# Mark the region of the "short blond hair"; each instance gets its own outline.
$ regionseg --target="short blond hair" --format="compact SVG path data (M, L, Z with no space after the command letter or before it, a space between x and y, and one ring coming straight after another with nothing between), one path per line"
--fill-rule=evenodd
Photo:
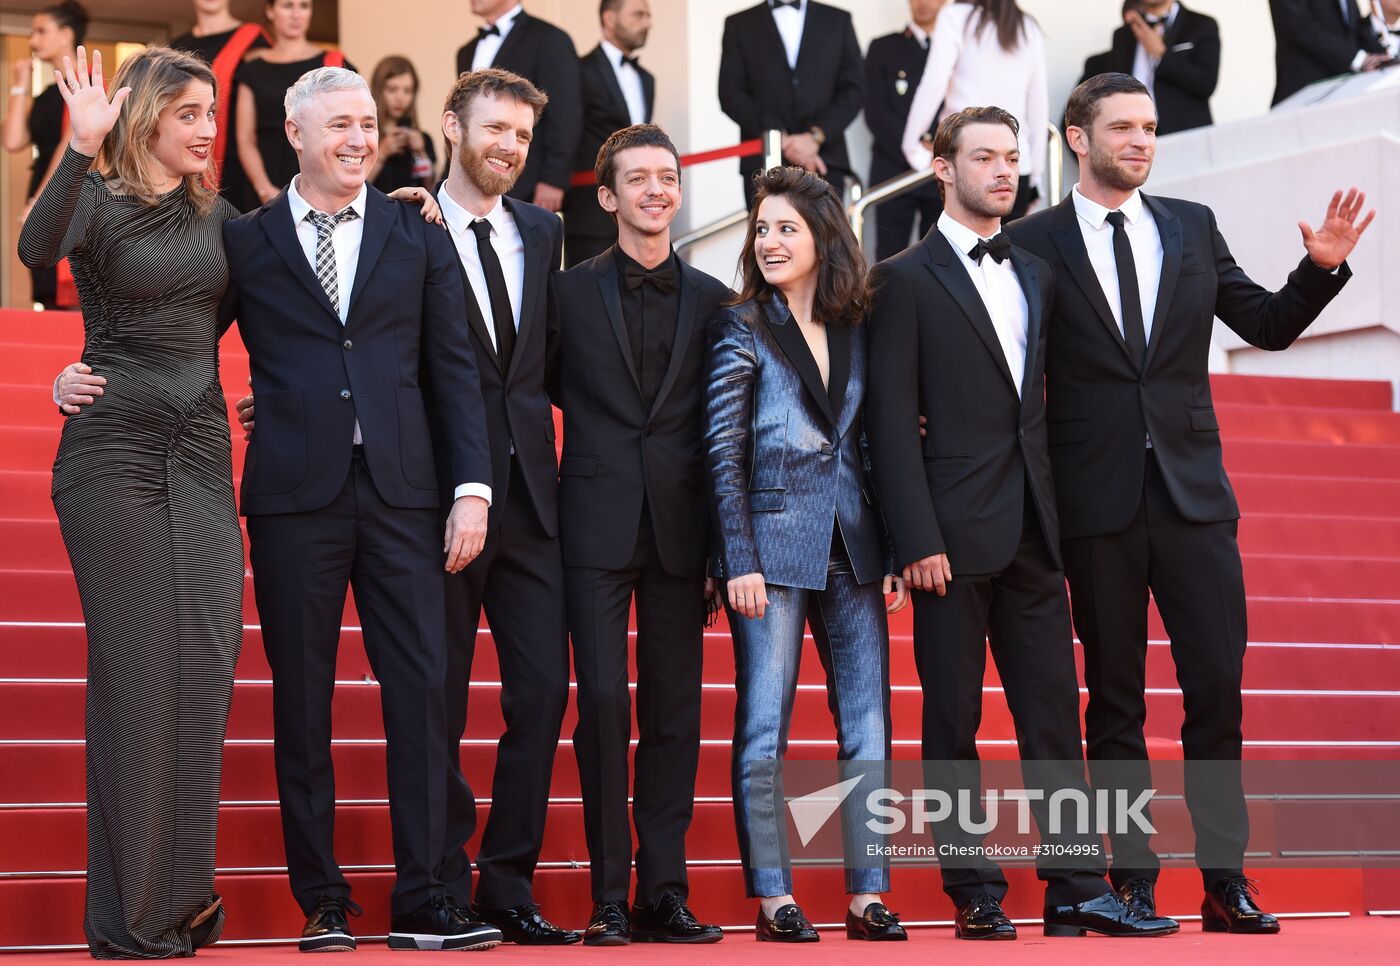
M208 65L195 56L163 46L152 46L128 58L120 67L110 85L112 90L130 86L131 91L121 109L115 125L100 147L96 163L99 171L122 191L152 205L158 201L159 187L151 180L148 164L149 154L155 140L160 116L192 82L208 83L217 98L217 80ZM187 195L201 213L211 211L217 197L218 173L211 158L209 176L186 175L183 180Z

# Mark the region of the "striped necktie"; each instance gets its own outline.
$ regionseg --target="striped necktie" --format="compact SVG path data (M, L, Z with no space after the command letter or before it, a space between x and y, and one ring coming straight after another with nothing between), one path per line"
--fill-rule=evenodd
M316 253L316 270L318 278L330 301L333 308L339 313L339 290L338 273L333 242L333 236L335 229L339 224L356 219L360 216L353 207L348 207L331 216L313 209L304 217L311 222L317 232Z

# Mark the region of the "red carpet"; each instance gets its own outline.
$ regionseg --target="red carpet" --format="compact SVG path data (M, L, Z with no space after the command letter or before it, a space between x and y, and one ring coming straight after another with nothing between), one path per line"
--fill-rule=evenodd
M1213 381L1229 468L1246 515L1239 528L1249 592L1250 649L1244 678L1248 758L1400 759L1400 421L1386 383L1225 376ZM74 315L0 311L0 788L0 948L81 944L84 850L82 711L85 644L76 592L48 497L49 474L61 425L45 387L81 347L81 321ZM286 888L271 757L270 684L250 589L225 765L218 887L227 899L230 940L276 939L296 934L301 920ZM1329 956L1388 959L1400 942L1400 921L1366 917L1365 912L1400 908L1400 871L1265 869L1258 872L1267 909L1292 914L1350 913L1350 918L1290 920L1280 938L1203 936L1193 921L1175 939L1133 944L1130 955L1142 963L1194 958L1206 963L1256 962L1265 954L1280 964ZM391 866L377 690L359 642L358 620L350 604L338 670L335 752L340 800L336 845L367 914L355 923L364 936L384 933ZM722 627L706 638L704 736L695 819L689 840L693 903L701 917L739 928L753 923L753 904L742 898L729 793L727 741L733 721L732 654ZM589 908L577 773L570 744L572 708L561 741L538 891L547 915L564 925L582 926ZM500 727L494 650L479 648L464 761L474 786L485 797ZM1161 757L1179 757L1180 698L1160 621L1153 615L1149 665L1149 740ZM916 759L919 701L907 613L895 619L892 668L896 758ZM834 744L814 653L805 663L793 729L795 757L830 757ZM953 914L930 868L896 868L890 903L909 922L944 923ZM994 947L998 960L1034 955L1040 962L1122 960L1121 941L1043 939L1028 925L1020 942ZM798 870L796 891L814 920L837 923L844 905L837 871ZM981 744L987 757L1013 757L1014 734L994 670L989 669ZM945 929L921 929L908 944L881 947L880 956L891 963L966 952ZM1199 910L1199 876L1187 867L1164 872L1159 901L1164 913L1190 916ZM505 947L492 954L520 961L565 954L622 957L638 962L715 953L639 947L607 953L574 954ZM1029 868L1013 868L1008 910L1016 918L1037 916L1041 892ZM815 963L867 959L871 951L830 933L801 954ZM230 401L245 393L247 363L234 336L225 345L223 382ZM775 961L790 955L739 932L722 945L724 956ZM283 948L223 946L204 956L275 961L296 954ZM356 961L385 955L383 946L367 945ZM243 446L235 442L235 473L241 468Z

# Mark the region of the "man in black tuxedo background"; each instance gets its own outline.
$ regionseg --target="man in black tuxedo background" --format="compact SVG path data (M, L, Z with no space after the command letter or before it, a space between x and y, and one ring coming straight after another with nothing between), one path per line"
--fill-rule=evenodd
M455 63L458 74L494 66L525 77L549 97L549 108L536 126L527 164L508 194L555 213L563 206L583 117L577 54L568 34L555 25L527 13L518 0L471 0L472 13L486 21L475 37L458 50Z
M1357 0L1269 0L1276 45L1276 86L1272 102L1276 104L1312 83L1339 75L1376 69L1389 59L1389 54L1367 19L1361 15Z
M910 0L910 24L902 31L873 39L865 56L864 118L873 136L869 185L873 186L910 171L900 146L912 99L927 63L929 39L939 11L948 0ZM921 237L933 226L941 209L941 200L936 183L928 183L885 202L876 209L876 260L883 260L903 250L910 242L916 216Z
M1074 789L1086 798L1069 607L1065 592L1045 424L1044 363L1055 281L1049 263L1009 243L1000 223L1014 208L1019 174L1018 121L997 107L971 107L944 118L934 139L934 166L944 198L944 212L922 241L875 267L871 274L870 355L866 419L874 481L903 575L915 588L914 650L923 694L922 755L934 786L952 793L980 789L977 741L988 638L1015 725L1026 788ZM1099 836L1050 833L1048 806L1031 806L1043 839L1076 859L1039 859L1037 872L1046 883L1044 919L1046 935L1082 935L1084 930L1122 937L1176 933L1176 921L1137 913L1108 887ZM944 888L956 907L955 934L962 939L1015 939L1017 930L1000 906L1008 881L993 861L975 855L982 842L950 821L933 825L938 845L967 848L970 858L940 860ZM927 437L920 439L919 407L928 414Z
M1111 49L1086 61L1084 80L1099 73L1115 72L1133 75L1147 86L1157 105L1159 116L1158 136L1210 125L1212 121L1209 101L1218 83L1221 47L1218 24L1213 18L1187 8L1175 0L1126 0L1123 9L1123 24L1113 33Z
M1261 349L1282 350L1298 338L1351 276L1345 260L1372 217L1360 218L1365 195L1336 193L1318 230L1300 222L1306 253L1281 290L1272 293L1252 281L1235 262L1209 208L1195 203L1141 194L1155 153L1156 110L1144 84L1125 74L1100 74L1074 89L1067 108L1068 143L1080 160L1081 180L1064 202L1010 225L1012 240L1055 266L1056 290L1046 368L1050 454L1075 627L1083 644L1089 701L1085 726L1090 771L1099 785L1105 760L1122 776L1126 762L1141 762L1137 786L1149 785L1144 733L1148 595L1155 600L1168 634L1186 710L1181 743L1187 764L1186 790L1206 892L1202 913L1206 930L1259 933L1278 932L1278 921L1255 906L1242 867L1250 829L1239 774L1211 773L1210 788L1194 775L1190 761L1239 762L1242 748L1242 672L1247 638L1244 582L1236 534L1239 509L1225 473L1207 366L1213 319L1218 317L1245 341ZM1111 881L1138 908L1155 908L1154 885L1160 864L1145 834L1114 835Z
M601 0L599 12L602 37L599 45L579 61L583 98L583 126L573 167L575 171L592 171L602 144L618 129L651 122L655 100L655 81L653 75L639 64L635 52L645 45L652 18L649 0ZM596 184L569 188L565 224L566 239L565 258L570 268L605 251L618 238L615 218L598 204Z
M852 172L844 132L862 108L864 84L862 60L850 13L812 0L768 0L729 16L725 22L718 88L721 109L739 125L742 140L760 137L766 129L783 132L783 160L819 174L838 186ZM746 203L753 204L752 174L763 165L760 156L740 159Z
M594 909L584 942L590 945L619 945L631 941L714 943L723 937L718 927L699 923L689 910L684 837L691 820L700 745L701 679L706 598L715 588L706 578L709 519L703 452L704 361L708 323L730 292L726 285L684 263L671 247L670 226L681 205L679 156L669 137L654 124L624 127L603 142L595 164L598 202L619 227L615 246L551 280L561 345L554 398L564 411L564 449L560 469L561 524L569 618L578 684L578 723L573 737L580 770ZM633 855L628 816L628 757L632 717L629 690L629 611L635 599L638 731L632 815L636 831L636 899L629 913L627 902Z

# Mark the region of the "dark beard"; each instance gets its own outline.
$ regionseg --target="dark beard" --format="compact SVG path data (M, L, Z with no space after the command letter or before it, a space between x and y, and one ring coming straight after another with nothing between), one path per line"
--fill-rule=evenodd
M460 165L470 181L485 194L492 196L504 195L513 188L518 178L521 166L517 163L510 173L504 174L496 171L490 167L485 158L473 151L459 150Z
M995 203L980 193L972 191L964 193L963 186L955 181L954 187L960 204L970 212L979 216L989 218L1004 218L1014 208L1015 194L1011 199L1011 203L1004 206L1006 210L998 210L994 205Z
M1101 184L1116 191L1131 191L1141 187L1147 180L1146 174L1140 181L1119 166L1108 156L1100 153L1091 147L1088 161L1095 178ZM1147 173L1150 174L1150 166Z

